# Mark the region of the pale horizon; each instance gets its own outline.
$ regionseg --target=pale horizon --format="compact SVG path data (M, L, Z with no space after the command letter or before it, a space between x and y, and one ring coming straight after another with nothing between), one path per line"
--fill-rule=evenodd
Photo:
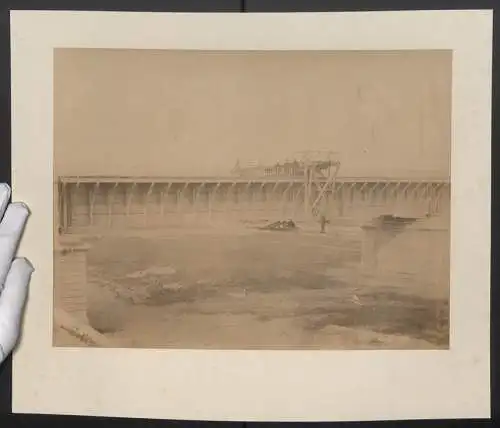
M294 153L305 150L331 150L337 152L342 163L339 176L388 177L449 177L451 126L451 53L446 51L368 52L222 52L89 49L55 49L54 129L56 174L78 176L155 176L182 177L229 176L238 158L242 164L253 161L271 165L294 157Z

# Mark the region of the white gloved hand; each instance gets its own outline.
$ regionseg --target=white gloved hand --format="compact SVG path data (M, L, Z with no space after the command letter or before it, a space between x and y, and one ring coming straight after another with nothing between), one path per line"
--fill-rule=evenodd
M9 203L11 191L8 185L0 183L0 306L0 364L14 348L19 336L22 316L28 290L28 286L33 270L31 263L26 258L15 258L19 242L29 215L29 211L26 205L22 203Z

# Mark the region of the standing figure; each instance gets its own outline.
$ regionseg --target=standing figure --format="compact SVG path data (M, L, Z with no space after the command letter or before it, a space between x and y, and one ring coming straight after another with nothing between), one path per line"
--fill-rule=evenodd
M322 233L322 234L326 233L326 228L327 220L325 215L321 214L320 217L320 221L321 229L320 233Z
M320 213L319 211L320 217L320 226L321 228L320 233L324 234L325 232L326 234L326 226L329 222L327 217L328 211L328 203L327 198L324 198L322 202L320 204Z

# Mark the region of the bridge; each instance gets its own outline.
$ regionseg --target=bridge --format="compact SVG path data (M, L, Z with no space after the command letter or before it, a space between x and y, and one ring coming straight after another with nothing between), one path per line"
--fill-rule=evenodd
M247 222L287 217L299 221L314 221L318 214L317 203L322 202L323 211L329 218L346 219L359 223L377 214L415 213L415 216L438 215L448 212L450 203L450 180L442 177L429 178L337 177L332 181L323 176L308 182L303 177L295 176L248 177L234 176L206 177L86 176L60 176L54 182L54 205L56 226L61 234L79 229L100 228L146 228L201 223L226 223L230 221Z

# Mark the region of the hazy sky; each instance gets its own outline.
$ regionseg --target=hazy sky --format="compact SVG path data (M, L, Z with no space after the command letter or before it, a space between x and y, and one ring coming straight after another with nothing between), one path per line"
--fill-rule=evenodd
M54 130L56 172L65 175L227 175L239 157L242 162L254 160L271 163L291 157L299 150L334 150L340 153L343 175L407 175L422 172L444 175L449 173L451 94L451 52L398 52L386 53L362 52L220 52L84 49L63 49L55 52Z

